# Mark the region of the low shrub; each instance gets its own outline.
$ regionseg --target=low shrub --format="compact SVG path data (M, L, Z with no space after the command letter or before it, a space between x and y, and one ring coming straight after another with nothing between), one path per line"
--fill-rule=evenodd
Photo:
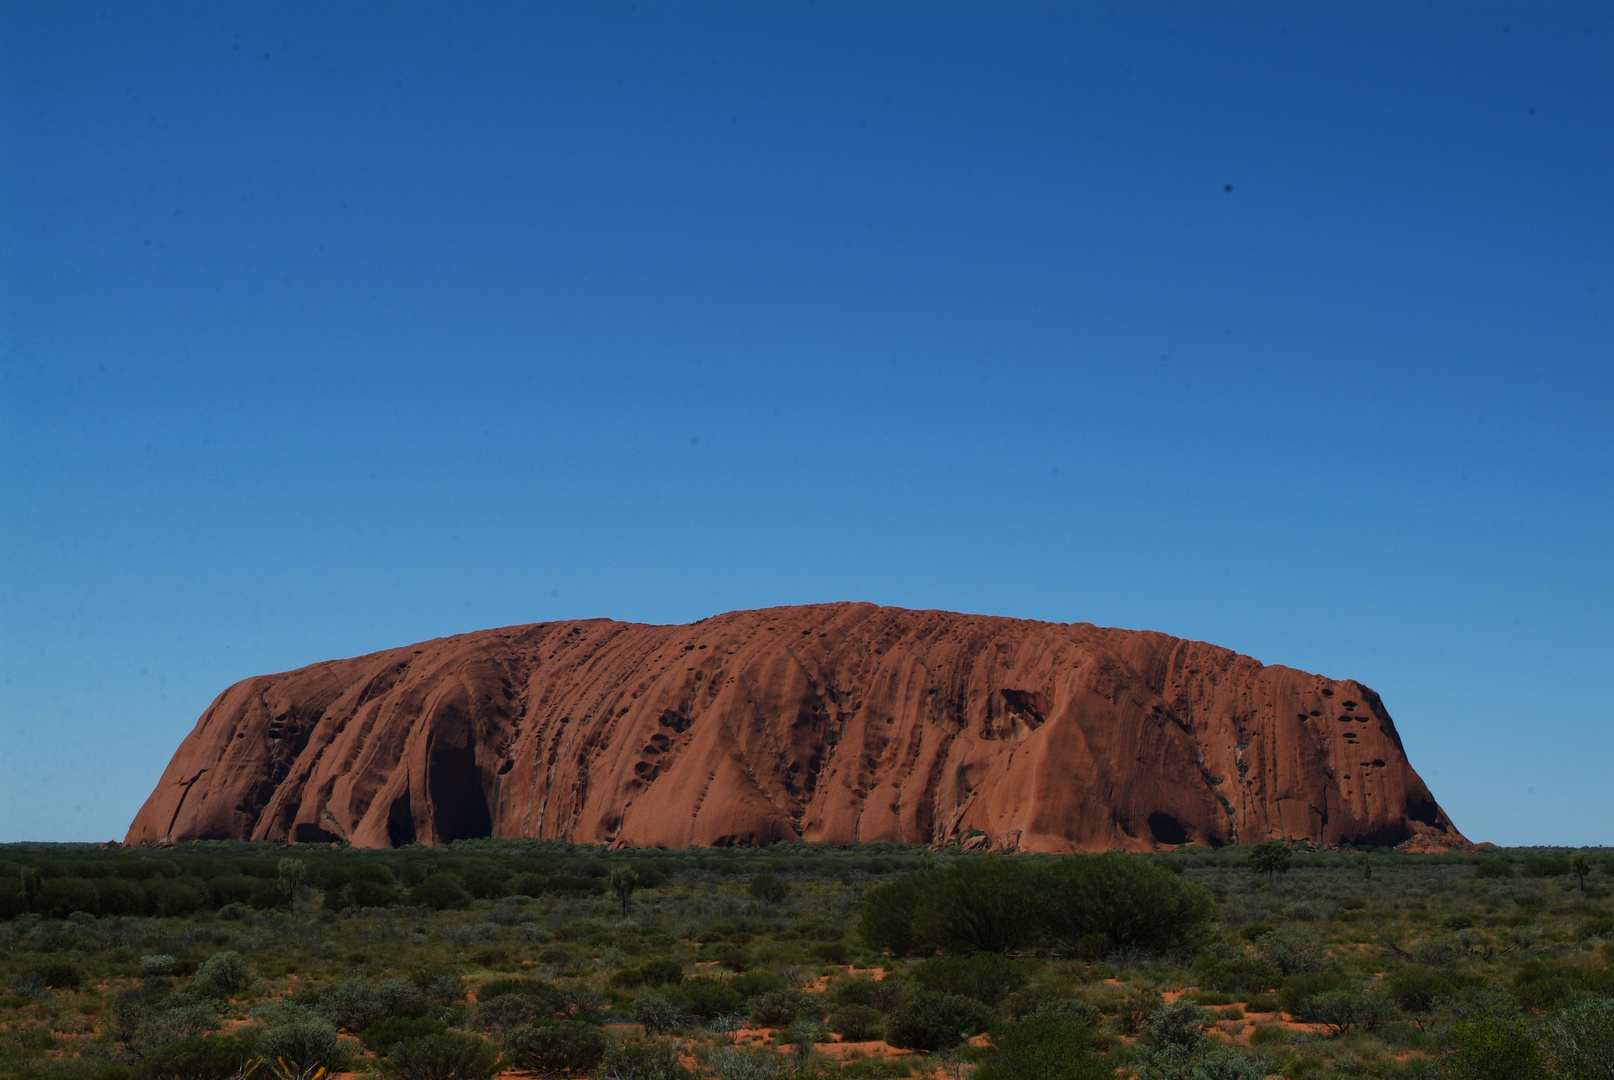
M603 1059L603 1072L614 1080L692 1080L692 1074L680 1064L676 1047L669 1043L657 1040L634 1040L615 1044L608 1048Z
M512 1030L505 1038L504 1051L507 1066L544 1074L568 1070L576 1076L600 1064L610 1045L610 1037L598 1027L573 1021L559 1021L551 1024L526 1026Z
M355 979L342 981L321 991L315 999L313 1007L340 1029L352 1033L361 1032L391 1017L422 1017L432 1011L426 997L413 982L403 979L388 979L378 983Z
M1545 1080L1549 1076L1536 1043L1524 1026L1514 1021L1494 1017L1459 1021L1453 1025L1441 1064L1442 1075L1450 1080Z
M1290 926L1271 931L1257 939L1256 944L1270 963L1276 966L1285 976L1325 971L1334 964L1322 935L1314 928L1307 926Z
M330 1072L342 1071L350 1059L333 1025L318 1019L305 1018L265 1026L255 1033L254 1046L257 1055L269 1062L283 1061L301 1072L321 1067Z
M402 1080L490 1080L499 1069L500 1055L496 1049L478 1037L450 1031L408 1040L395 1045L389 1055L390 1069Z
M650 987L678 984L684 979L683 966L675 960L664 958L647 961L638 969L642 983Z
M846 1080L898 1080L912 1075L913 1065L907 1058L890 1058L870 1057L846 1063L840 1070L840 1076Z
M1020 1021L993 1028L992 1047L983 1055L975 1080L1110 1080L1115 1074L1114 1063L1095 1057L1093 1029L1079 1020L1040 1010Z
M402 1042L446 1032L448 1028L444 1022L435 1018L394 1016L383 1020L364 1030L360 1036L361 1045L367 1050L380 1056L387 1056L393 1047Z
M534 996L511 994L496 997L478 1003L472 1013L471 1026L479 1030L490 1030L504 1033L514 1028L532 1024L550 1018L555 1010L547 1007L546 1001Z
M142 1080L231 1080L255 1056L249 1048L233 1037L209 1035L178 1040L156 1048L143 1058L135 1073Z
M934 993L951 994L972 998L989 1006L997 1005L1007 994L1023 986L1027 978L1018 963L998 953L978 953L973 955L934 957L924 961L911 971L915 982L923 989Z
M415 904L430 907L436 910L462 909L470 905L473 898L457 875L450 873L438 873L427 877L410 892L410 901Z
M922 992L890 1014L885 1031L886 1041L897 1048L933 1051L947 1049L972 1036L986 1030L992 1022L992 1012L976 999L956 995Z
M565 1010L569 1004L567 991L561 986L540 980L511 978L491 980L477 988L479 1007L501 998L516 997L532 1002L535 1010L534 1019L559 1013Z
M1282 984L1283 972L1273 963L1252 958L1234 958L1210 964L1197 973L1197 982L1200 987L1208 990L1232 993L1251 994L1274 990Z
M839 1008L828 1017L828 1029L840 1036L844 1041L853 1042L871 1041L881 1038L886 1018L877 1010L865 1005L847 1005Z
M677 999L687 1012L698 1020L709 1021L718 1017L738 1012L744 1007L744 995L733 985L734 981L714 978L707 976L699 976L680 983L674 990Z
M807 994L794 990L785 989L773 991L760 996L752 1003L750 1015L751 1022L760 1027L776 1028L785 1027L799 1019L816 1019L821 1015L819 1003Z
M631 1014L634 1020L641 1024L647 1033L660 1034L681 1026L686 1018L683 1010L667 996L657 991L651 991L641 995L632 1003Z
M251 965L236 951L226 950L212 955L197 968L192 984L199 988L216 990L229 997L238 996L250 988L255 980Z
M27 972L39 986L55 989L76 989L81 985L82 977L78 969L71 964L59 960L33 966Z

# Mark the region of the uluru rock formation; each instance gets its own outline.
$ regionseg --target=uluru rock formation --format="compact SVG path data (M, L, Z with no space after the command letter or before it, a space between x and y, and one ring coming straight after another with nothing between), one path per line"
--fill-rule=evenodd
M1336 681L1158 633L842 603L736 612L674 627L594 620L537 624L471 633L238 682L215 700L180 747L128 832L129 843L192 839L341 840L372 848L491 835L649 846L760 844L792 839L838 843L878 840L1058 852L1249 842L1273 837L1317 843L1436 848L1467 845L1410 765L1380 696L1356 681Z

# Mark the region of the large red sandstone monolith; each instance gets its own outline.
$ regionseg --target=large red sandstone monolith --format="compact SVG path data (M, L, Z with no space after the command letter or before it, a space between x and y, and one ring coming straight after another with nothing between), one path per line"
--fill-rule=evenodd
M1318 843L1436 848L1467 845L1410 765L1379 695L1364 686L1261 663L1215 646L1154 633L842 603L732 613L677 627L597 620L539 624L472 633L242 681L222 693L183 742L128 832L128 842L218 838L333 841L376 847L489 835L656 846L889 841L1062 852L1244 842L1274 837Z

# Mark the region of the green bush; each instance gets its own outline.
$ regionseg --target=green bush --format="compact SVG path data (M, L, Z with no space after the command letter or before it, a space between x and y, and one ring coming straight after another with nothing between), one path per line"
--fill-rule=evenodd
M1267 1063L1258 1059L1246 1059L1230 1048L1205 1037L1200 1030L1211 1019L1206 1012L1190 1002L1181 1000L1157 1006L1144 1020L1135 1052L1133 1072L1137 1080L1260 1080L1270 1073Z
M144 1057L136 1071L141 1080L231 1080L253 1056L250 1049L235 1038L209 1035L179 1040L157 1048Z
M445 872L431 875L410 891L411 903L427 906L437 910L461 909L469 906L473 898L457 875Z
M1364 991L1354 988L1342 988L1320 992L1305 1000L1296 1014L1297 1018L1326 1025L1338 1036L1355 1027L1372 1032L1394 1016L1394 1006L1389 997L1381 993Z
M657 1040L635 1041L617 1043L608 1048L603 1059L603 1073L615 1080L692 1080L692 1075L679 1063L676 1046Z
M1085 1022L1051 1013L1036 1012L1020 1021L993 1028L992 1046L981 1059L974 1080L1114 1080L1115 1064L1095 1057L1093 1031Z
M1475 865L1475 878L1510 878L1514 876L1513 866L1507 859L1497 856L1481 858Z
M712 1073L719 1080L782 1080L785 1065L779 1055L768 1052L752 1052L733 1047L724 1047L711 1054L709 1062ZM842 1069L840 1075L847 1078L850 1074Z
M886 1024L885 1040L897 1048L933 1051L947 1049L972 1036L986 1030L991 1024L992 1012L976 999L953 995L922 992L893 1012Z
M1523 860L1522 870L1527 877L1542 878L1568 875L1571 871L1571 858L1568 854L1552 853L1541 853L1528 856Z
M1547 1080L1548 1075L1536 1044L1522 1024L1504 1019L1482 1018L1459 1021L1454 1024L1441 1065L1442 1075L1450 1080Z
M816 1019L821 1015L819 1003L811 996L796 990L785 989L770 992L759 996L752 1002L750 1016L751 1022L760 1027L781 1028L802 1019Z
M871 1007L883 1014L888 1014L911 998L914 992L914 986L910 979L889 975L881 980L861 978L844 979L831 984L828 993L829 998L839 1006L858 1005Z
M784 901L789 896L790 886L776 875L771 873L761 873L752 877L748 885L748 892L754 898L768 905L776 905Z
M957 864L928 876L915 902L912 924L915 937L924 946L962 952L1008 952L1034 942L1043 930L1044 918L1033 865L997 856Z
M235 951L226 950L214 954L201 964L197 970L192 984L200 988L213 989L229 997L239 996L253 985L255 978L251 966L245 958Z
M361 1032L391 1017L419 1017L427 1015L431 1008L422 991L409 980L391 979L376 983L357 979L343 981L319 992L314 1008L340 1029L352 1033Z
M652 991L640 995L634 1002L631 1011L632 1018L642 1025L645 1031L652 1034L660 1034L683 1025L685 1015L682 1009L666 995L656 991Z
M683 967L677 960L661 958L648 961L638 969L643 984L647 986L658 986L678 984L684 977Z
M1556 1075L1563 1080L1607 1080L1614 1075L1614 997L1594 997L1586 999L1560 1011L1548 1021L1545 1037L1546 1047Z
M1015 962L998 953L979 953L974 955L933 957L922 962L912 970L913 979L924 990L973 998L989 1006L995 1006L1008 994L1025 984L1025 974Z
M532 1024L549 1019L556 1010L547 1007L547 1003L540 998L528 995L508 994L477 1002L472 1015L471 1025L479 1030L491 1030L503 1033L515 1028Z
M846 1063L840 1070L840 1076L846 1080L900 1080L913 1074L913 1066L908 1058L892 1058L870 1057Z
M885 1017L877 1010L867 1005L846 1005L838 1008L829 1016L827 1024L829 1030L840 1036L844 1041L853 1042L872 1041L880 1038L884 1029Z
M404 1041L394 1046L389 1055L390 1069L402 1080L489 1080L499 1069L500 1055L494 1047L478 1037L449 1031Z
M449 1029L443 1021L429 1017L395 1016L382 1020L360 1033L360 1041L365 1049L380 1056L387 1056L393 1047L402 1042L443 1033Z
M1052 862L1042 876L1043 916L1049 938L1072 948L1095 933L1106 938L1111 946L1167 949L1195 945L1209 924L1215 902L1209 891L1159 864L1113 852L1096 856L1072 856Z
M82 977L78 969L71 964L59 961L52 961L34 966L26 973L30 975L41 985L52 989L74 990L81 985Z
M1292 852L1288 845L1279 840L1270 839L1254 844L1249 850L1246 857L1246 866L1251 872L1265 874L1269 877L1269 883L1275 880L1277 875L1287 873L1292 861Z
M560 1010L564 1002L564 993L559 986L539 979L523 978L501 978L487 981L477 988L477 999L484 1002L501 996L516 995L536 998L549 1004L551 1012Z
M282 1061L303 1071L322 1066L330 1072L342 1071L348 1061L348 1055L341 1043L335 1027L322 1020L305 1018L264 1026L256 1032L254 1041L256 1053L268 1062Z
M361 908L381 908L396 905L402 898L398 889L390 883L380 883L363 879L350 882L339 891L348 905Z
M1321 934L1315 928L1304 926L1290 926L1275 930L1261 936L1256 943L1263 954L1286 975L1320 972L1333 966L1333 959Z
M785 981L774 972L764 969L754 969L729 980L728 984L741 994L744 999L749 1000L787 987Z
M692 1016L703 1021L709 1021L721 1016L738 1012L744 1007L744 998L740 990L734 986L732 981L702 976L683 981L674 991L679 1001Z
M610 1037L598 1027L573 1021L559 1021L551 1024L529 1026L515 1029L507 1035L504 1043L506 1064L514 1068L545 1074L569 1070L575 1077L599 1065L610 1045Z
M1277 966L1268 962L1251 958L1235 958L1212 963L1201 969L1197 976L1197 985L1208 990L1251 994L1274 990L1282 984L1283 974Z
M1387 989L1393 1003L1412 1017L1420 1028L1436 1010L1437 1001L1460 985L1460 977L1451 973L1411 963L1396 972L1388 982Z
M535 898L542 895L546 890L546 882L543 876L535 873L521 873L513 876L508 882L509 894L515 896L525 896Z
M888 951L897 956L906 955L918 947L919 942L914 930L914 916L920 893L936 875L934 871L906 875L892 882L872 888L864 894L858 928L860 936L872 949Z
M1286 979L1278 994L1278 1002L1282 1011L1298 1016L1306 1012L1308 1002L1319 994L1344 988L1347 980L1337 968L1325 971L1293 975Z
M435 965L411 971L409 979L431 1003L444 1006L457 1004L465 999L464 979L457 971L447 966Z
M1549 962L1532 958L1521 965L1512 980L1512 993L1521 1005L1528 1009L1547 1010L1567 1004L1586 994L1614 995L1614 970L1589 971L1570 964Z

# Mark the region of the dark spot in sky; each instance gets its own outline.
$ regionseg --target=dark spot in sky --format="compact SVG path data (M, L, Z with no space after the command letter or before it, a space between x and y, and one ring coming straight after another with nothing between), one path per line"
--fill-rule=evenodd
M1536 107L1529 107L1528 113L1532 115L1536 114L1537 110Z
M696 445L699 441L698 436L692 436L690 440L691 445Z
M263 59L266 61L270 60L271 54L267 52L263 53Z
M1229 183L1224 185L1224 192L1229 193L1233 192L1233 185Z

